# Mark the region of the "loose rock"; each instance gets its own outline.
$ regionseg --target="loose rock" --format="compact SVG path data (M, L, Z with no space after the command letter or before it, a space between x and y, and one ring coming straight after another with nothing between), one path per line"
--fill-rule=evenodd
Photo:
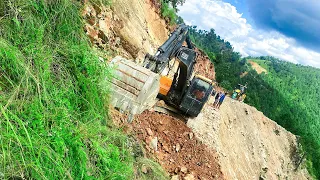
M180 171L184 173L187 173L188 171L189 170L185 167L181 167Z
M175 175L171 177L171 180L179 180L179 175Z
M179 152L181 148L180 144L178 143L177 143L175 148L176 152Z
M191 174L189 174L185 176L184 179L185 180L195 180L194 176Z
M157 137L153 138L151 141L150 146L153 150L157 151L157 145L158 141Z
M153 136L154 135L151 129L149 128L146 129L148 135L151 136Z
M191 132L189 134L189 139L193 139L194 134Z
M146 174L148 173L147 167L143 164L141 168L141 171Z

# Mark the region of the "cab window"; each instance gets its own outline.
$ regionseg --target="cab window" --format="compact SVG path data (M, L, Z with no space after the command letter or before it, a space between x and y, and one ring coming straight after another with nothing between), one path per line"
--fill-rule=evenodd
M206 93L210 87L210 84L200 79L197 79L192 85L190 93L191 97L195 98L200 101L206 96Z

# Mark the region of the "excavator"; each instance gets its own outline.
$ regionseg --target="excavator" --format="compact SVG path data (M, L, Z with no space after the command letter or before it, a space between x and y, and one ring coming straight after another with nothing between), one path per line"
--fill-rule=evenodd
M170 108L183 115L194 117L198 115L208 100L214 88L211 80L205 77L198 75L194 75L194 67L197 55L194 50L188 34L189 27L185 24L181 24L172 32L167 40L158 49L155 55L146 54L143 64L139 65L131 61L119 56L113 59L110 64L114 68L113 77L111 80L111 85L112 92L111 97L111 105L120 110L120 112L128 114L128 122L131 122L133 118L136 114L141 114L144 110L149 109L155 106L159 100L163 100ZM188 45L185 48L184 44Z

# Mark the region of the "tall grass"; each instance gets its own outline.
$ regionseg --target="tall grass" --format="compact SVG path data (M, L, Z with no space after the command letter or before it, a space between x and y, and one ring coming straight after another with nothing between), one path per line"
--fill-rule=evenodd
M106 81L110 74L105 64L99 61L97 56L93 52L83 31L83 24L80 14L81 6L80 2L73 0L1 0L0 5L0 154L0 179L18 178L35 179L130 179L133 175L133 159L127 150L127 138L117 131L110 131L111 124L108 119L108 85Z

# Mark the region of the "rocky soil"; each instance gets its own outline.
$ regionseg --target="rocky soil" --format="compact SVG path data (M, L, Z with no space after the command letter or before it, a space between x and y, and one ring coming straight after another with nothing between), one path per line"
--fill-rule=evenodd
M197 62L194 68L196 74L198 74L206 77L212 80L215 80L215 69L213 64L210 60L208 56L201 50L197 48L196 47L197 57Z
M153 5L149 1L131 0L117 0L112 2L112 6L98 6L93 4L87 3L83 12L83 16L86 22L84 29L89 37L93 45L101 49L113 52L112 56L106 58L111 58L117 55L120 55L130 59L133 59L140 63L143 60L146 53L154 54L158 46L159 46L167 39L169 32L165 20L161 19Z
M146 150L146 156L154 159L159 162L164 169L170 174L173 179L177 178L180 179L224 179L223 175L220 169L220 165L218 163L218 155L214 150L209 148L195 137L191 129L187 127L185 122L167 115L154 112L147 111L137 117L132 124L126 123L125 115L121 115L118 111L113 111L112 117L120 127L121 127L128 133L138 138Z

